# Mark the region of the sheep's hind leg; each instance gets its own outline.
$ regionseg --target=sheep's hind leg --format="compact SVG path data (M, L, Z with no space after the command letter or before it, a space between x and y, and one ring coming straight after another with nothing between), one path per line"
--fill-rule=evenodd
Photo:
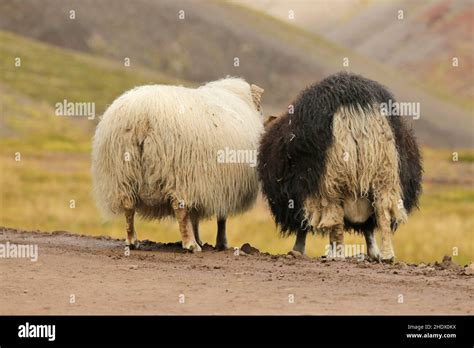
M323 231L329 231L330 253L329 257L334 258L344 258L344 212L343 208L340 204L336 203L323 203L323 208L321 214L321 219L316 229Z
M129 249L133 250L134 249L138 249L139 245L136 232L134 226L134 218L135 210L133 209L125 209L125 216L127 224L127 231L126 246L130 248Z
M329 239L332 252L331 254L332 258L343 258L345 257L344 248L344 226L341 224L337 224L339 225L336 225L330 230Z
M302 253L300 254L304 254L305 250L305 246L307 233L307 230L303 229L301 229L297 231L297 234L295 243L293 247L293 251L296 251Z
M374 229L367 229L369 230L364 230L364 236L366 241L367 247L367 252L369 259L377 261L381 261L381 255L375 239Z
M202 250L196 241L193 233L190 215L188 209L185 207L181 207L178 202L174 202L173 207L176 218L178 221L180 231L182 239L182 248L194 252L199 252Z
M191 214L191 220L194 237L197 243L201 248L203 245L202 241L200 240L199 227L199 219L197 215L193 214L192 216Z
M381 241L382 245L381 250L381 255L382 261L391 263L395 260L395 256L392 243L391 237L392 233L391 226L390 210L385 204L381 203L376 204L376 209L377 227L380 231L381 235Z
M226 235L226 218L218 218L217 222L218 228L216 242L216 249L220 251L225 250L228 248L227 240Z

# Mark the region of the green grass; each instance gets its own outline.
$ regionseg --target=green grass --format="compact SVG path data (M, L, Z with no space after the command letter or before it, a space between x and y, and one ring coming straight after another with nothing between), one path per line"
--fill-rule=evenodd
M470 163L474 162L474 153L472 152L461 152L459 155L458 160L461 162L466 162Z
M135 67L125 67L122 62L108 60L59 48L32 40L10 33L0 31L0 65L2 69L2 83L17 91L34 99L44 101L52 106L65 99L72 102L96 102L96 113L102 113L105 109L106 105L111 103L116 97L125 91L138 85L163 83L180 84L184 82L156 72ZM21 58L21 67L15 67L15 57Z

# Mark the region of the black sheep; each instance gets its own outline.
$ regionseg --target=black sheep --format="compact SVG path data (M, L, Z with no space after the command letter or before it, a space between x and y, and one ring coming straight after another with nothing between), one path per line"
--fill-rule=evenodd
M284 235L297 234L294 250L304 252L307 231L329 233L331 245L341 245L343 241L343 231L352 229L365 235L369 257L375 259L394 260L391 234L417 204L421 189L422 166L420 153L412 131L402 117L383 113L382 105L394 105L395 99L387 89L378 83L355 74L337 73L303 90L287 113L269 123L260 143L258 165L258 170L263 192L268 200L272 214ZM374 237L375 228L382 233L382 251L378 250Z

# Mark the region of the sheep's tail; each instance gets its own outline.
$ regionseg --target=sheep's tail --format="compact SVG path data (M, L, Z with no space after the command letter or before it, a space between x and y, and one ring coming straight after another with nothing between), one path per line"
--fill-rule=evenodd
M147 127L133 127L121 118L119 114L107 115L107 111L103 119L98 126L93 140L92 159L92 171L93 191L96 202L105 218L110 218L122 213L126 209L136 208L139 198L139 193L142 182L141 156L143 145L147 132Z

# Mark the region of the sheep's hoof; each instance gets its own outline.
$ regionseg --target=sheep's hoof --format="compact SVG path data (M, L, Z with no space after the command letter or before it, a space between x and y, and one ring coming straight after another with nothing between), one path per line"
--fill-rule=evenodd
M303 256L305 253L305 244L295 244L292 250L292 251L301 253Z
M375 249L369 249L368 252L368 256L369 260L377 262L381 262L382 261L382 257L378 249L374 250Z
M369 255L368 257L370 261L375 262L381 263L382 261L382 257L380 255L372 256Z
M292 250L287 253L287 255L293 256L291 257L296 258L301 258L303 257L303 253L299 251L296 250Z
M183 243L183 249L187 250L193 253L197 252L201 252L202 250L202 249L196 241L188 241L190 242Z
M217 245L216 243L215 249L218 251L223 251L228 249L228 247L227 243L218 243Z
M389 250L391 251L383 252L382 253L382 258L381 256L382 262L387 263L394 263L395 259L395 256L393 250Z
M132 243L127 243L126 246L127 248L128 246L129 250L138 250L140 245L140 244L137 239L137 241L136 241Z
M391 256L393 257L382 258L382 261L383 263L394 264L395 260L395 256Z

